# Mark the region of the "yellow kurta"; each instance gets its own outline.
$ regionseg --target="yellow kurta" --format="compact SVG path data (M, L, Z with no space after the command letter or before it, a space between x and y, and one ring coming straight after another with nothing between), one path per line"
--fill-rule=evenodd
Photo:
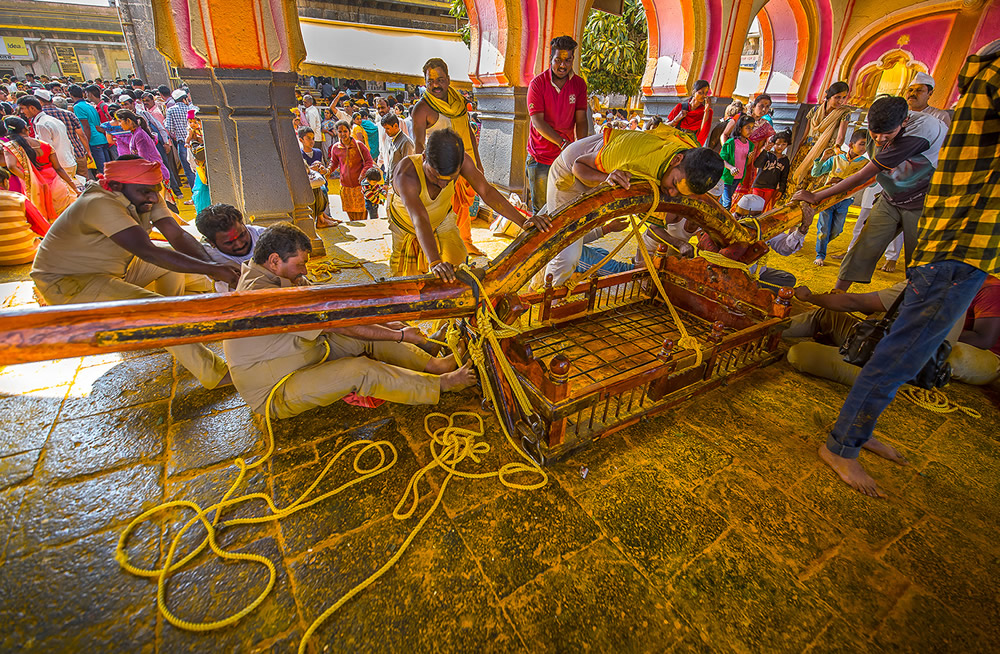
M430 197L423 169L423 154L417 154L407 157L414 166L420 183L419 199L425 208L439 248L441 260L457 266L465 262L467 251L457 226L452 206L456 182L449 183L434 199ZM428 262L417 240L415 228L401 196L392 191L389 197L388 211L393 242L393 248L390 260L392 276L407 276L427 273L429 269Z

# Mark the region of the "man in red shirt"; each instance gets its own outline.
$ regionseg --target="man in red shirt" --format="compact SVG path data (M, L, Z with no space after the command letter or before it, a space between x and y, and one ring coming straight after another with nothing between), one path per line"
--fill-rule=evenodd
M559 36L550 42L551 55L550 68L535 77L530 84L527 93L528 112L530 121L526 170L529 197L527 202L535 214L543 210L546 202L546 187L549 168L564 148L571 143L588 135L587 85L583 78L573 73L572 68L577 42L569 36Z

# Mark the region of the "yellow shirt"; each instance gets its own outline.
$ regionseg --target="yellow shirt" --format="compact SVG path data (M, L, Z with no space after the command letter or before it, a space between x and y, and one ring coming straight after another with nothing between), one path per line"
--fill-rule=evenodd
M36 235L30 228L26 220L25 207L26 197L22 194L6 190L0 190L0 266L25 264L31 262L36 251Z
M139 214L131 203L123 194L106 190L95 182L89 182L83 193L53 223L43 240L35 257L32 274L53 275L71 275L104 274L122 278L133 254L116 244L110 237L128 228L139 226L148 234L152 229L152 223L172 215L161 198L150 212Z
M352 136L354 139L359 141L367 146L368 142L367 133L364 128L357 124L353 124L351 131Z
M271 390L283 377L290 373L320 362L327 352L321 337L322 329L230 339L223 341L224 352L235 387L253 411L263 412L264 405ZM292 283L288 279L281 278L251 261L242 264L242 272L237 291L291 287Z
M660 180L666 172L670 162L677 153L700 146L690 136L672 128L661 126L655 130L643 131L609 129L604 131L604 144L598 153L596 162L600 170L609 173L617 169L633 174Z

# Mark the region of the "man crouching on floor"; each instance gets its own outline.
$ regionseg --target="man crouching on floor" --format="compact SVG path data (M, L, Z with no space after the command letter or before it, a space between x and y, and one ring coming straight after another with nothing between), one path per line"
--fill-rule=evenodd
M369 325L294 332L226 340L223 346L234 384L242 397L255 412L264 415L270 391L287 375L291 375L276 389L270 403L271 415L280 418L292 417L313 408L331 404L353 393L359 396L405 404L436 404L442 391L462 390L477 382L470 362L458 369L453 355L436 359L417 346L427 341L418 328L397 323L391 326ZM279 223L270 227L258 238L251 260L243 264L237 291L302 286L311 249L310 241L304 232L289 223Z

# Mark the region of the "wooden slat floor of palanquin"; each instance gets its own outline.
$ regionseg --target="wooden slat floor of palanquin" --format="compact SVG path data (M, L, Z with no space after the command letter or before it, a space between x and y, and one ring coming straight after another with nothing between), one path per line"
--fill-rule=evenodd
M645 300L532 331L518 338L521 343L530 346L534 358L541 361L546 369L554 356L561 353L570 359L569 396L573 397L596 385L609 385L641 372L653 365L663 364L656 356L666 338L678 343L681 337L665 305L656 300ZM677 310L689 334L703 341L711 331L711 324L688 312ZM673 352L675 357L685 352L675 345Z

